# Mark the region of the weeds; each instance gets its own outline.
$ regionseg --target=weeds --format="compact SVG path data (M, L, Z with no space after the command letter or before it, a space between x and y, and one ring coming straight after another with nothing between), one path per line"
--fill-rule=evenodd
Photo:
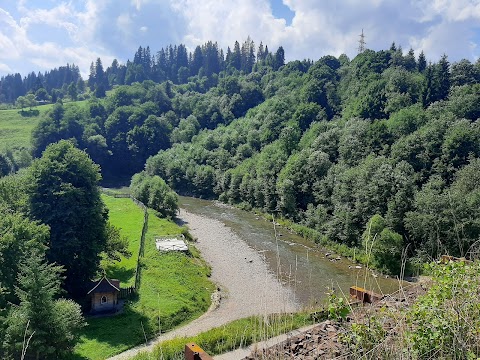
M477 359L480 355L480 261L471 264L459 263L451 263L444 265L434 263L427 265L425 270L431 277L431 283L427 292L416 299L411 306L395 307L373 307L361 316L358 316L341 337L341 340L348 349L349 353L348 358L356 359Z

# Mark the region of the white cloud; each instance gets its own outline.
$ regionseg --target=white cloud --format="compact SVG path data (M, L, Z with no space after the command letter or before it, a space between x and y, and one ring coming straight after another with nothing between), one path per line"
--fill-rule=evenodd
M422 0L413 3L422 15L418 18L422 21L432 21L436 16L440 16L446 20L455 22L458 21L463 21L471 19L480 20L480 1L476 0L457 0L453 1L441 0Z
M12 70L7 64L1 63L0 64L0 71L7 72L12 72Z
M26 30L33 24L45 24L54 27L62 28L66 30L70 33L74 33L78 27L73 23L65 20L73 18L73 10L71 6L64 3L61 4L51 9L34 9L29 11L25 10L28 14L20 19L20 26Z
M16 19L8 12L0 8L0 59L4 59L0 67L0 73L19 72L26 73L32 71L44 71L70 63L74 63L79 66L84 76L88 70L90 62L100 56L104 59L109 61L114 60L112 56L91 44L90 40L94 36L93 32L84 31L85 26L95 25L95 16L101 8L95 5L94 1L88 0L85 6L85 12L78 12L71 3L63 3L49 9L30 8L29 2L24 0L17 3L17 9L20 14ZM41 32L50 29L56 29L64 32L59 39L53 39L49 36L41 36Z
M272 14L272 10L267 0L245 0L240 2L229 0L220 2L215 0L204 0L200 1L190 0L175 1L171 0L171 5L173 9L186 19L187 28L182 41L191 49L210 40L217 41L221 48L232 47L235 41L243 42L249 35L257 45L262 41L268 44L270 48L277 47L282 44L288 36L286 21L282 19L276 19Z
M2 29L0 32L0 58L7 59L19 59L20 55L17 49L15 42L17 35L20 31L14 20L9 13L1 9L0 10L0 28Z
M242 43L249 35L257 45L262 41L274 52L281 44L285 49L287 60L309 58L316 60L326 54L355 56L361 29L365 31L367 47L376 50L388 48L393 40L405 50L412 46L417 52L422 49L431 60L436 61L443 53L447 53L452 61L466 58L473 60L479 57L478 43L480 39L480 0L407 0L403 1L375 0L347 0L329 1L307 0L283 0L284 5L288 6L294 14L290 24L273 16L270 0L131 0L127 1L109 0L74 0L56 1L20 0L6 5L2 2L0 10L0 74L5 74L7 65L14 71L42 71L68 63L78 64L83 74L87 73L91 61L101 57L106 67L114 57L122 61L132 57L138 46L150 46L152 53L170 44L184 43L191 49L210 40L217 41L222 48L232 47L236 40Z

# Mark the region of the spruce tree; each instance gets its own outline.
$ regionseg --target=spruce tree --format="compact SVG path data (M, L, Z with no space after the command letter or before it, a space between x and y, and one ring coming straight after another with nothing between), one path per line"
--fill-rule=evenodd
M62 358L72 351L77 339L78 330L85 325L81 312L80 306L72 301L64 300L54 300L60 291L61 275L62 270L59 266L47 263L42 252L34 251L20 266L20 271L17 280L16 294L20 300L19 306L12 306L6 321L7 326L3 345L5 357L45 359Z
M418 56L417 67L418 71L422 73L424 72L427 66L427 64L424 52L423 53L423 49Z

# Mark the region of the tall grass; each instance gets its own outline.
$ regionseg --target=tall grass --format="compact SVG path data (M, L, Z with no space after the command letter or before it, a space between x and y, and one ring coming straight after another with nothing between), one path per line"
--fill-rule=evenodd
M294 329L313 323L311 316L306 312L293 314L275 314L267 316L257 316L236 320L220 327L217 327L192 337L182 337L165 341L155 346L153 352L142 352L131 359L136 360L146 360L161 359L165 360L178 359L183 359L184 345L190 342L195 342L211 356L221 354L239 348L248 346L254 343L266 340L277 335L286 333Z

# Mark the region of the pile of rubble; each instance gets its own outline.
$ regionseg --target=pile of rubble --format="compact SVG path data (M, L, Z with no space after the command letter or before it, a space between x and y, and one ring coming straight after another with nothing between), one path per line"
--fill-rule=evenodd
M344 322L339 322L328 320L322 322L313 328L299 335L294 336L267 349L254 351L247 357L242 360L275 359L302 359L306 360L325 359L344 359L351 358L351 353L349 348L341 339L343 334L347 332L351 323L360 323L368 321L369 317L381 310L389 309L393 311L397 310L404 309L414 302L417 297L426 291L422 286L413 286L408 289L404 289L398 293L386 296L383 299L372 304L364 304L356 308ZM386 321L383 325L387 334L396 324Z
M341 324L327 320L308 331L299 335L293 337L266 350L255 352L243 360L266 359L283 359L287 358L304 359L309 359L336 358L342 354L342 346L338 339L338 335L342 330Z

